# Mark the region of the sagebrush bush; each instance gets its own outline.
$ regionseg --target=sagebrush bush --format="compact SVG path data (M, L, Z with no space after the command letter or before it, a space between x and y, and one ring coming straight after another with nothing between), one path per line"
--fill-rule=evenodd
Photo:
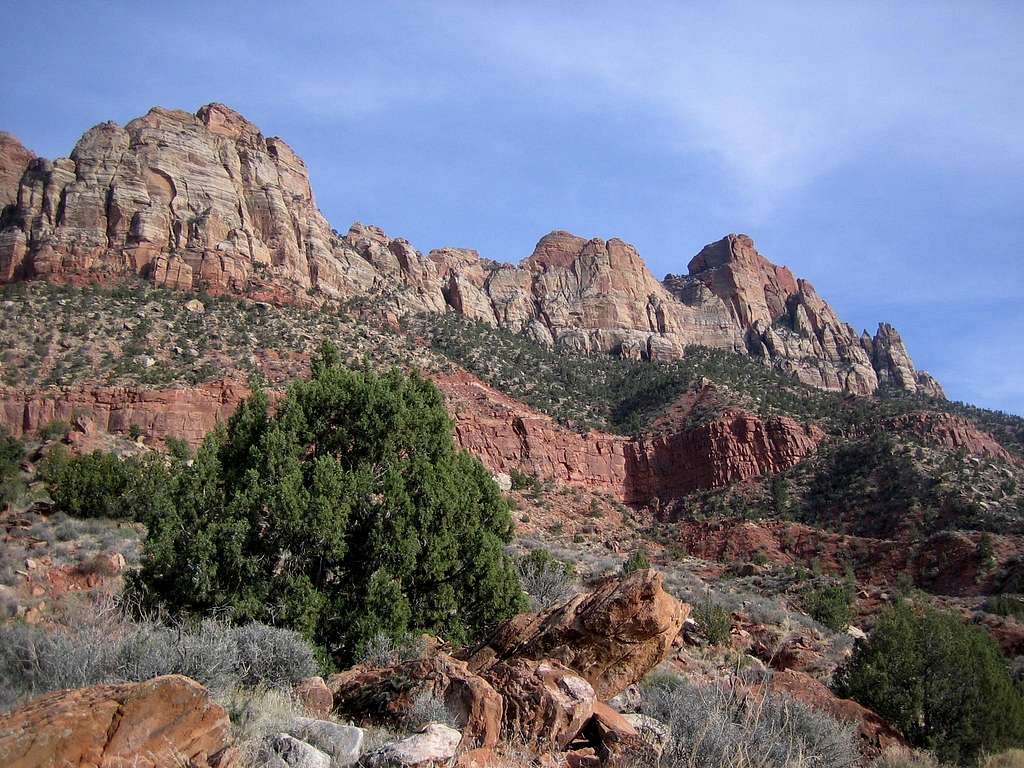
M914 751L903 748L890 748L877 757L871 764L871 768L941 768L940 764L933 754L918 750Z
M544 609L563 601L572 594L574 585L574 574L572 566L556 559L547 549L532 549L527 555L520 558L517 566L520 580L524 590L530 596L535 608Z
M452 727L456 725L455 720L443 699L439 697L431 690L424 690L415 696L406 712L404 717L406 726L415 731L431 723L438 723Z
M256 624L233 626L210 619L195 625L167 625L152 621L132 622L106 617L74 626L45 628L17 623L0 627L0 704L7 706L21 698L59 689L82 687L106 682L139 681L166 674L182 674L197 680L217 693L239 686L285 688L317 672L314 650L297 632Z
M855 765L859 759L853 728L780 693L762 691L754 694L727 683L699 686L684 679L661 676L642 685L642 712L667 725L669 737L659 765L663 768L842 768Z

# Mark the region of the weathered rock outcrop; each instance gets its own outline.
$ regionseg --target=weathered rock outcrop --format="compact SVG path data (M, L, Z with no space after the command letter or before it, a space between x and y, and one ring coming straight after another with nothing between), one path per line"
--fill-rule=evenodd
M713 487L790 468L814 451L825 434L815 426L804 426L786 417L764 419L741 412L726 412L713 421L691 428L666 428L654 434L629 438L593 431L583 434L560 427L553 419L533 411L464 372L435 378L447 398L459 444L481 459L492 472L526 471L537 476L614 494L627 503L642 504L658 499L664 501L699 489Z
M814 386L863 394L874 392L880 383L941 397L941 388L929 375L916 371L897 332L883 323L875 337L858 337L815 292L811 285L763 258L747 235L730 235L706 247L690 261L687 275L655 279L633 246L619 239L587 239L559 230L546 235L519 265L497 264L468 249L440 248L424 256L403 239L391 238L379 228L355 223L343 237L333 231L317 208L304 162L279 138L265 138L255 125L224 105L210 104L193 113L157 108L123 126L105 122L87 131L69 156L52 161L33 157L13 136L0 136L0 282L33 277L67 281L113 281L136 275L170 288L244 293L285 302L317 302L325 298L373 297L383 302L389 318L411 311L454 311L564 350L654 359L680 356L687 345L696 344L747 353Z
M279 291L298 301L314 286L327 295L344 296L369 289L378 275L363 258L336 237L316 207L304 162L281 139L264 137L255 126L222 104L210 104L193 113L156 108L123 127L109 122L92 127L79 141L69 158L31 160L21 177L16 204L5 214L0 235L0 278L43 277L58 280L113 280L139 274L164 287L225 292Z
M487 643L460 652L458 659L435 647L423 658L383 667L360 665L328 679L337 712L351 717L401 722L417 697L426 693L443 701L462 733L461 748L490 747L504 739L540 751L561 751L581 735L592 740L592 746L608 754L637 732L598 700L616 695L666 658L690 609L663 591L659 574L648 570L600 583L590 594L579 596L540 614L524 614L504 624Z
M189 388L151 389L130 387L85 386L58 390L0 390L0 423L16 436L35 433L41 427L53 421L73 422L80 417L90 417L95 429L102 432L127 434L134 424L145 436L158 440L170 435L196 445L221 421L226 421L242 399L250 394L248 386L240 382L229 380L220 380Z
M886 429L912 435L927 443L952 450L963 450L970 454L986 456L1009 462L1020 462L989 433L979 430L975 425L965 418L951 414L934 411L918 411L890 418L885 423Z
M228 746L230 724L226 712L211 700L205 688L188 678L173 675L155 678L142 683L97 686L48 694L0 717L0 763L9 768L36 768L40 766L63 766L87 768L171 768L185 764L199 768L229 768L237 762L237 753Z
M591 684L600 699L610 698L642 678L646 672L665 659L689 612L689 608L664 591L660 573L643 569L621 579L609 578L589 592L539 614L522 614L503 625L488 639L465 653L471 670L483 675L511 659L556 660L579 673Z
M628 504L668 501L681 494L787 469L813 452L823 433L784 417L765 420L746 414L732 412L699 427L628 438L594 431L583 435L559 426L551 417L532 411L466 373L436 375L435 380L447 399L459 446L478 456L492 472L506 473L514 469L569 484L610 493ZM171 435L195 445L219 422L226 420L250 390L243 382L227 379L187 388L153 389L122 387L85 386L55 390L0 390L0 424L16 436L31 434L52 421L72 422L87 417L98 432L128 434L133 425L147 438L157 441Z
M35 157L34 153L24 147L16 137L9 133L0 131L0 210L17 202L19 185L22 177L29 164Z

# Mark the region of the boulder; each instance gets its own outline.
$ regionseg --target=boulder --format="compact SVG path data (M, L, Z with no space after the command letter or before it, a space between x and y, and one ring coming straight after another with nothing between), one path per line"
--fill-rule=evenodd
M640 733L626 717L602 702L595 702L592 716L581 730L579 736L587 740L593 747L602 764L617 764L627 760L653 764L657 762L658 752L653 745L642 737Z
M469 743L478 746L491 746L497 743L501 732L502 697L486 680L470 671L464 661L458 660L438 649L431 656L386 667L376 668L360 665L329 678L327 684L332 692L335 710L346 715L402 724L416 697L428 693L443 701Z
M453 758L462 738L462 734L457 730L441 724L434 723L426 726L417 733L399 741L388 744L367 756L366 763L373 768L398 765L403 766L422 766L443 763Z
M470 670L492 679L486 672L502 662L515 659L554 660L573 670L589 682L601 700L613 697L641 678L669 655L674 641L689 613L689 608L664 591L660 574L653 570L640 570L622 578L612 577L603 580L588 594L580 595L541 613L520 615L501 626L490 638L465 653Z
M223 708L212 702L206 689L197 682L179 675L156 677L146 682L96 686L50 693L6 714L0 715L0 764L8 768L37 768L41 766L96 768L163 768L186 763L194 768L230 768L237 763L237 753L229 747L229 719Z
M270 768L331 768L331 760L330 756L303 741L297 739L286 733L279 733L268 740L265 751L265 764Z
M537 751L559 751L565 749L591 717L596 698L593 687L575 672L555 661L537 661L521 658L496 663L483 674L502 695L504 703L502 726L502 740L515 742Z
M333 696L322 677L314 676L302 680L295 686L294 691L296 697L310 715L317 718L326 718L331 712L333 708Z
M361 756L365 734L364 730L354 726L340 724L330 721L299 717L295 719L291 729L302 740L330 756L334 768L355 764Z

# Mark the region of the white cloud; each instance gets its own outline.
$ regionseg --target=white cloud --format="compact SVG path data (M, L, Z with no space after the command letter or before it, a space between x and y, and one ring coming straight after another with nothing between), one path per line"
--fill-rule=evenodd
M665 120L666 140L687 151L698 149L712 154L764 216L786 194L880 146L901 154L897 159L936 166L1021 164L1024 156L1018 128L1023 117L1018 84L1024 80L1024 50L1019 44L1020 13L1011 7L928 4L728 3L715 5L641 4L629 8L586 4L586 12L571 13L564 4L527 10L520 3L503 14L478 9L465 31L488 63L530 73L538 88L563 89L567 78L578 82L575 107L599 101L605 109L636 110L638 120Z

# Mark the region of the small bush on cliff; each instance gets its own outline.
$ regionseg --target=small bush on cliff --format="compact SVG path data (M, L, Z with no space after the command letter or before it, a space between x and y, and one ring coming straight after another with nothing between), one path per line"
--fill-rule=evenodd
M514 532L509 510L498 487L478 460L455 449L442 396L430 381L394 370L384 375L342 368L335 348L326 346L314 363L311 379L294 383L270 415L267 396L258 390L239 407L226 426L209 435L173 486L170 511L152 521L138 587L145 602L191 613L222 609L235 621L259 620L296 629L344 662L353 658L368 640L382 632L398 639L413 630L441 634L459 644L522 608L523 598L513 563L503 550Z
M850 584L834 584L807 591L802 598L805 609L810 616L821 624L837 632L844 632L850 624L852 617L853 592Z
M883 612L867 642L859 643L853 655L836 673L835 683L838 694L854 699L874 710L900 730L913 745L934 750L941 760L958 764L974 762L984 753L1024 743L1024 699L1012 682L1006 661L991 637L980 628L966 624L957 615L931 610L917 611L905 603Z
M627 575L636 571L647 569L651 567L650 559L646 550L641 548L634 551L624 563L622 569L623 574Z
M8 433L6 429L0 428L0 504L13 502L21 496L24 490L24 484L20 477L20 463L24 456L25 450L23 443Z
M729 642L732 628L732 618L730 612L722 606L712 600L709 592L702 601L693 607L693 618L698 630L708 641L712 646L720 646Z

